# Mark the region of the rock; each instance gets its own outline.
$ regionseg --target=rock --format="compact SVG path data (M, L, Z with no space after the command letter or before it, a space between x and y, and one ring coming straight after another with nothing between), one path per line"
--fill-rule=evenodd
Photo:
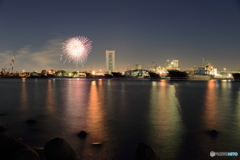
M81 138L86 138L87 134L87 132L83 131L82 131L77 135Z
M23 149L22 149L16 152L8 158L10 159L8 160L38 160L40 159L38 153L33 150L29 148L25 148Z
M90 144L94 147L100 147L104 144L101 142L94 142Z
M78 155L64 139L60 138L55 138L46 143L46 145L44 147L44 155L45 153L46 160L80 160Z
M94 145L102 145L102 143L100 142L94 142L90 144Z
M38 156L39 154L40 159L45 159L44 152L44 148L42 147L31 147L31 149L33 149L36 153L37 151Z
M0 125L0 131L4 131L8 128L6 126Z
M31 124L33 124L37 122L36 120L30 119L26 121L26 123Z
M23 141L23 139L19 137L15 137L20 141Z
M219 134L218 133L216 130L212 130L208 132L209 135L213 137L215 137Z
M28 148L30 147L20 141L16 138L5 132L0 132L0 159L6 159L11 155L18 151L19 150L27 148Z
M30 148L37 152L39 151L43 151L45 149L42 147L32 147Z
M155 152L153 150L150 146L143 143L139 143L136 150L135 155L135 160L157 160L157 158Z

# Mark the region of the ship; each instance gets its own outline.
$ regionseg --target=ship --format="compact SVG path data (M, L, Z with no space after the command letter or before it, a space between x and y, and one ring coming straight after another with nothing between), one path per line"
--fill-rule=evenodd
M111 72L113 76L113 78L125 78L127 77L120 72Z
M105 78L113 78L113 75L111 74L106 73L104 74Z
M203 58L203 63L202 63L203 65L197 69L191 74L190 73L186 71L174 70L168 70L169 74L170 80L210 80L214 78L214 75L209 73L211 73L210 67L211 68L212 68L210 64L210 62L204 63L204 59ZM205 68L204 66L205 63Z
M149 78L152 79L160 79L162 77L160 75L154 72L149 71L148 74L149 74Z
M41 78L41 75L40 74L36 72L32 72L30 75L30 78Z
M236 80L240 81L240 73L232 73L232 76L234 80Z
M210 80L214 78L214 76L206 73L207 72L200 72L203 71L207 71L202 67L197 70L196 70L194 74L189 74L189 73L185 71L173 70L168 70L169 74L170 80Z
M84 73L86 74L86 78L103 78L106 77L102 74L103 75L98 75L88 72Z
M187 72L178 70L168 70L168 75L170 78L170 80L188 80L189 78L189 74Z
M142 79L146 79L150 77L148 73L148 70L142 69L134 69L136 70L131 70L125 71L125 74L126 78L131 78Z
M86 78L112 78L114 77L110 74L104 73L106 74L102 73L95 73L85 72L86 76Z

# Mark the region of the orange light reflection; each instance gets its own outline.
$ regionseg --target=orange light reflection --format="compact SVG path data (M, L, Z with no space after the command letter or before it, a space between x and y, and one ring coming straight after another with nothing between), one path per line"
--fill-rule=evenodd
M105 137L103 136L107 134L103 133L105 132L104 125L105 124L103 116L103 112L101 107L103 107L102 103L104 102L100 101L102 95L104 95L103 92L102 85L99 85L96 81L92 81L90 88L90 91L89 96L90 94L89 101L88 105L89 103L87 114L88 123L87 124L88 131L91 132L92 140L93 141L98 141L102 142L104 139ZM102 81L100 81L100 84L102 84Z
M49 79L48 82L47 86L46 101L47 112L49 113L53 113L55 108L53 107L55 107L55 103L54 98L55 100L53 92L53 83L54 83L53 81Z
M209 81L208 82L205 96L204 115L204 121L207 128L208 129L215 129L217 124L218 124L216 114L217 116L217 103L216 105L217 100L216 89L216 85L215 81L211 80Z

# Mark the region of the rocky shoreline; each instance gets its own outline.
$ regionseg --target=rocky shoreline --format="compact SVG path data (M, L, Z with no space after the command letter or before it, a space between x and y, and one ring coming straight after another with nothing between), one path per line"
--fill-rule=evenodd
M67 142L67 141L62 138L54 138L47 142L44 147L40 148L34 148L29 146L21 141L21 139L15 137L6 132L7 127L0 125L0 159L3 160L82 160L79 156L74 150ZM156 155L152 148L150 146L143 143L139 143L136 148L135 155L135 160L159 160ZM81 138L86 138L88 132L82 131L77 135ZM28 120L27 123L35 123L32 121ZM95 145L101 145L101 143L97 143L99 144L92 144Z

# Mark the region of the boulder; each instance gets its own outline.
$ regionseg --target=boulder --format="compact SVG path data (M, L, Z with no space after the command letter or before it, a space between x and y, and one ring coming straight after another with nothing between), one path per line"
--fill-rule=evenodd
M94 147L102 147L103 143L101 142L93 142L90 144Z
M6 126L0 125L0 131L4 131L8 128Z
M213 137L215 137L219 134L218 133L216 130L212 130L208 132L209 135Z
M80 131L82 132L78 133L78 137L82 138L86 138L87 134L87 132L85 131Z
M47 160L80 160L78 155L64 139L60 138L55 138L49 141L48 141L44 147L44 152L46 159Z
M22 149L28 148L30 147L20 141L16 138L5 132L0 132L0 159L7 159L9 156Z
M157 157L155 153L151 147L150 146L143 143L139 143L136 150L135 155L135 160L157 160Z
M30 119L25 121L27 122L25 123L32 124L33 124L37 122L36 120Z
M39 155L32 149L28 148L24 148L24 149L19 150L9 157L9 160L40 160Z
M31 147L32 150L34 150L39 155L40 159L43 159L42 157L44 157L44 148L43 147ZM44 159L46 159L44 158Z

